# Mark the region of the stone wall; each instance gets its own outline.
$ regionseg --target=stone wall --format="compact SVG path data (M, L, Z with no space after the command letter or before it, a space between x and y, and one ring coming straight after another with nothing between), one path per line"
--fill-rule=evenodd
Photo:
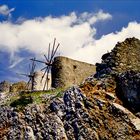
M52 70L52 87L56 88L61 87L68 87L76 84L80 84L83 80L92 74L96 72L96 67L94 65L83 62L78 61L68 58L60 56L54 59Z

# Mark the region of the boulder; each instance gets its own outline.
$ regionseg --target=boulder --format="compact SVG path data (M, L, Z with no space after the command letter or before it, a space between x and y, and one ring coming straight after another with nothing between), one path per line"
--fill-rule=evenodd
M118 75L116 81L117 79L117 94L119 98L123 101L125 106L126 106L132 110L138 112L140 111L140 106L139 108L140 104L140 72L136 71L127 71Z

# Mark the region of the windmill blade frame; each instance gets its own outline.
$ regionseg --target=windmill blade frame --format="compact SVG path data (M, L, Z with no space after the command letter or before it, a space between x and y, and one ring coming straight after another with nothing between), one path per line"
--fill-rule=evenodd
M52 55L51 53L50 63L52 63L54 57L58 48L60 44L58 44L56 48L53 53Z
M34 74L36 65L35 62L35 58L33 58L32 61L33 61L31 66L29 63L29 74L18 73L20 74L18 75L22 75L28 77L29 79L27 83L27 84L26 88L27 86L27 90L31 81L31 90L35 89L34 88Z
M29 85L31 80L31 78L30 78L27 83L26 85L27 91L29 89Z
M41 83L45 75L46 74L49 67L47 66L41 79Z
M49 63L49 61L46 55L44 53L44 56L47 62Z
M50 57L50 46L51 44L49 42L48 54L48 61Z
M44 86L43 90L44 92L45 88L48 90L49 88L48 86L49 82L49 78L48 77L50 69L48 66L47 73ZM47 85L47 89L46 86L46 84Z
M45 67L40 70L42 71L48 67L46 65Z
M54 38L53 49L52 47L51 57L50 61L51 61L53 53L54 53L55 46L56 38Z
M43 75L41 79L41 83L43 81L43 77L44 79L45 75L48 77L46 77L43 89L44 91L47 84L47 88L48 90L48 85L49 83L48 78L50 70L51 71L53 63L53 60L60 45L60 44L59 42L56 46L56 38L54 38L54 43L53 41L52 50L51 47L51 43L49 43L48 49L48 53L46 56L44 53L45 61L34 59L30 59L33 61L34 61L45 64L46 66L41 69L41 71L44 71Z
M16 73L16 74L28 77L28 74L20 73Z

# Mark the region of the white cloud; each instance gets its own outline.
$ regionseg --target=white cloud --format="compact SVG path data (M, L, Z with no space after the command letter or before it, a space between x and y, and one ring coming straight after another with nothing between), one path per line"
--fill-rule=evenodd
M17 55L23 52L20 51L24 50L30 53L33 53L36 57L41 58L45 52L46 54L48 49L48 44L53 41L54 37L56 37L58 42L60 42L60 48L59 50L62 55L67 56L71 58L87 62L92 63L100 62L100 59L102 55L113 48L118 41L122 41L126 38L136 36L134 37L140 38L140 24L136 22L130 22L127 27L124 28L120 31L115 33L111 33L103 36L97 40L93 37L96 35L96 30L94 24L100 21L109 20L113 17L109 13L105 13L101 10L96 13L90 13L86 12L78 15L74 12L69 15L65 15L58 17L53 17L49 16L44 18L38 18L24 21L19 24L14 24L10 22L0 22L0 49L7 52L11 55L11 69L18 63L23 60ZM20 61L17 61L17 57L18 59Z
M12 12L16 9L14 8L8 9L10 8L6 5L0 5L0 15L7 16L11 16L11 12Z
M14 57L12 56L10 61L11 65L10 64L9 68L13 68L24 59L20 57L15 55Z
M86 12L82 13L79 19L79 21L83 22L84 21L85 22L86 21L90 24L94 24L99 21L103 21L107 19L110 20L108 19L112 19L112 16L108 13L104 13L103 10L101 10L97 13L90 13Z
M60 43L60 50L59 48L60 53L66 56L70 56L75 52L79 51L82 48L86 47L89 43L94 41L93 37L96 33L96 28L90 26L94 24L88 21L95 17L97 21L94 21L94 23L99 21L102 20L106 20L110 19L110 17L108 13L104 13L103 11L99 11L98 13L87 13L87 18L84 13L78 16L75 12L73 12L69 15L65 15L58 17L53 17L49 16L44 18L37 18L29 20L23 20L23 22L16 24L14 24L10 22L1 22L0 25L0 49L9 53L14 57L14 56L18 57L16 56L18 55L13 55L21 51L21 49L33 53L38 57L42 56L42 54L47 53L48 47L49 42L53 42L55 36ZM13 62L14 58L11 57L13 63L11 67L16 66L14 65L18 63Z
M117 42L121 42L125 40L127 38L131 37L135 37L139 39L140 39L140 23L134 22L130 22L127 27L123 27L119 32L112 33L105 35L102 36L99 40L95 40L95 41L88 44L87 45L85 48L81 48L76 52L75 52L70 56L75 59L80 60L87 62L92 63L100 62L101 60L101 56L109 51L110 51L114 48L117 43Z

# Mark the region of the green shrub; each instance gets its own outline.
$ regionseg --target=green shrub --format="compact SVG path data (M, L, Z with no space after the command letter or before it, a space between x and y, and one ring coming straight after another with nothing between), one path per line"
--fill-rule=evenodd
M29 104L33 103L33 100L31 96L22 96L18 99L13 101L10 105L10 106L15 107L24 107L28 105Z

